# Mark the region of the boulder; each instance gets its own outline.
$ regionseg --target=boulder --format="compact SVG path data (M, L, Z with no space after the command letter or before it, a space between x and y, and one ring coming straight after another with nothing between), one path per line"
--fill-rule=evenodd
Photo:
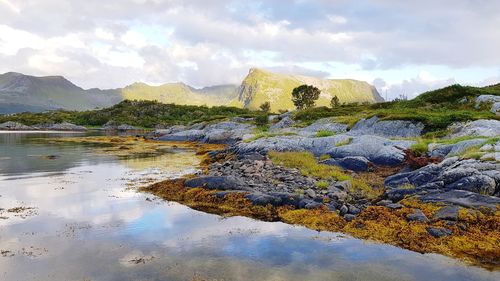
M486 142L486 139L473 139L469 140L466 140L458 142L454 144L432 144L434 143L429 144L428 149L430 156L437 157L449 157L457 155L463 152L467 149L474 146L480 145Z
M334 133L344 133L348 130L348 125L340 123L335 122L330 118L324 118L316 121L312 124L298 131L300 135L309 136L314 136L317 132L322 131L328 131Z
M448 229L439 227L429 227L426 229L428 233L434 237L438 238L451 235L452 233L452 231Z
M406 217L408 221L427 222L429 222L429 220L425 214L419 209L414 209L412 214L407 215L407 217Z
M472 136L492 137L500 135L500 121L491 119L482 119L466 123L457 123L450 126L449 129L452 133L448 137Z
M35 128L28 126L27 126L21 123L9 121L5 122L0 124L0 130L32 130Z
M118 126L115 128L119 131L129 131L138 130L138 128L134 126L126 124L122 124Z
M481 95L477 97L476 98L476 108L479 108L483 103L487 103L491 104L490 112L497 114L500 113L500 96L492 95Z
M329 165L333 165L338 166L344 169L355 171L367 171L369 167L369 160L362 156L350 156L346 157L337 159L330 158L320 162L321 163Z
M158 138L158 140L165 141L200 141L205 137L205 133L201 130L186 130L184 131L180 131L175 133L164 135Z
M456 221L458 218L459 207L455 206L447 206L440 209L433 215L433 219L442 220L451 220Z
M468 208L473 208L478 209L483 208L487 208L495 210L497 205L500 205L500 198L492 196L488 196L475 193L469 191L459 190L450 190L443 192L434 192L426 194L419 196L420 200L424 202L441 203L449 203L457 205Z
M366 135L354 137L351 143L341 146L332 148L327 153L334 159L347 157L358 156L364 157L376 165L391 166L401 164L405 158L405 154L403 150L408 148L415 142L411 141L394 141L381 137Z
M289 116L285 116L285 117L275 124L274 124L269 127L269 131L276 131L293 126L296 122Z
M246 154L254 152L261 154L266 154L270 151L278 151L282 152L287 151L308 151L318 156L329 152L329 150L337 144L348 141L350 137L343 135L335 135L335 136L320 138L310 138L299 136L279 136L266 138L262 138L249 142L239 142L232 147L232 150L238 154Z
M482 175L474 175L462 178L446 186L446 188L453 189L468 190L477 193L491 195L495 194L496 188L496 184L495 180L490 177L480 174Z
M352 135L374 135L393 138L396 137L416 137L420 136L424 128L423 124L419 122L415 123L415 122L399 120L392 120L382 121L376 116L369 119L363 119L357 122L355 125L348 133Z
M66 122L62 122L64 123L54 124L48 127L49 130L66 131L85 131L88 129L83 126L79 126L71 123Z

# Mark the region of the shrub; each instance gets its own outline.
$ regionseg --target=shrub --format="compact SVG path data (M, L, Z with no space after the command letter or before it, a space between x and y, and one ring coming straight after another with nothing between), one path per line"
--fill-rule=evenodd
M262 103L259 107L261 110L262 111L266 113L268 113L270 110L270 106L271 108L270 102L267 101L267 102Z
M336 95L331 99L330 104L331 108L334 108L339 106L340 102L339 103L339 99Z
M268 121L269 119L267 114L259 114L261 115L257 115L255 119L255 124L258 126L266 126L268 125Z

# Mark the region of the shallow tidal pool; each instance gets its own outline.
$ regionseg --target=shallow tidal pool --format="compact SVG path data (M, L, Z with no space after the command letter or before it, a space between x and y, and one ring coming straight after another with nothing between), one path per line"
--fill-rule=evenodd
M85 144L50 142L49 138L79 136L83 135L67 133L5 133L0 133L0 280L51 280L317 280L500 280L500 273L466 265L461 262L440 255L428 254L424 255L388 245L354 239L339 233L320 232L276 222L262 222L242 217L226 218L193 210L180 204L162 201L152 195L136 192L137 188L159 180L194 172L200 160L193 149L175 149L164 154L146 158L126 158L96 153L96 148Z

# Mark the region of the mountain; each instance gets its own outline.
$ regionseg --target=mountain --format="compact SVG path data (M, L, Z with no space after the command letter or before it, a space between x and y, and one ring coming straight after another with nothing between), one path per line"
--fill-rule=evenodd
M124 99L135 100L157 100L163 103L172 103L184 105L205 105L210 106L227 104L237 96L237 86L233 85L223 85L201 88L203 89L197 89L183 83L169 83L158 86L151 86L144 83L135 83L122 89L121 93Z
M384 101L375 88L371 85L362 81L347 79L322 79L298 75L289 75L279 74L256 68L252 68L247 76L243 81L238 91L238 97L230 103L230 105L252 109L258 109L259 105L267 101L270 102L272 111L283 110L290 110L295 108L291 99L291 94L293 89L303 84L313 85L321 90L321 95L315 104L319 106L329 106L331 100L333 96L337 96L342 104L344 102L348 103L357 102L361 103L366 102L372 103Z
M119 90L105 90L95 89L85 90L75 85L63 77L59 76L36 77L12 72L0 75L0 113L12 113L26 111L33 111L33 112L57 109L78 110L90 109L98 107L106 107L117 103L122 100Z
M72 110L84 110L108 107L118 103L124 99L135 100L155 100L165 103L173 103L183 105L204 105L208 106L225 105L253 109L258 109L259 105L267 101L271 103L272 111L295 109L291 100L291 93L294 87L304 84L314 85L323 91L316 105L329 105L331 99L335 94L341 102L372 102L384 101L374 87L365 82L353 80L329 80L296 75L283 75L259 69L252 68L239 87L235 85L219 85L197 89L183 83L168 83L157 86L153 86L143 83L134 83L124 88L106 90L94 89L82 89L61 76L37 77L11 72L0 75L0 114L21 112L25 111L36 112L59 109Z

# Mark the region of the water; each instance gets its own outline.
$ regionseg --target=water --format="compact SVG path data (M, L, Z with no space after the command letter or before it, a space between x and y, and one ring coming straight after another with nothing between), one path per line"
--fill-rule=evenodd
M0 252L0 280L184 280L500 280L500 273L465 265L458 261L438 255L416 253L388 245L362 241L338 233L318 232L281 223L262 222L242 217L223 218L193 210L180 204L162 201L151 195L136 192L136 187L159 179L178 176L194 171L199 160L193 151L186 150L151 158L137 159L119 159L115 157L96 154L94 148L77 144L55 144L39 138L67 136L69 134L54 134L0 133L0 209ZM6 211L15 207L32 207L18 213Z

